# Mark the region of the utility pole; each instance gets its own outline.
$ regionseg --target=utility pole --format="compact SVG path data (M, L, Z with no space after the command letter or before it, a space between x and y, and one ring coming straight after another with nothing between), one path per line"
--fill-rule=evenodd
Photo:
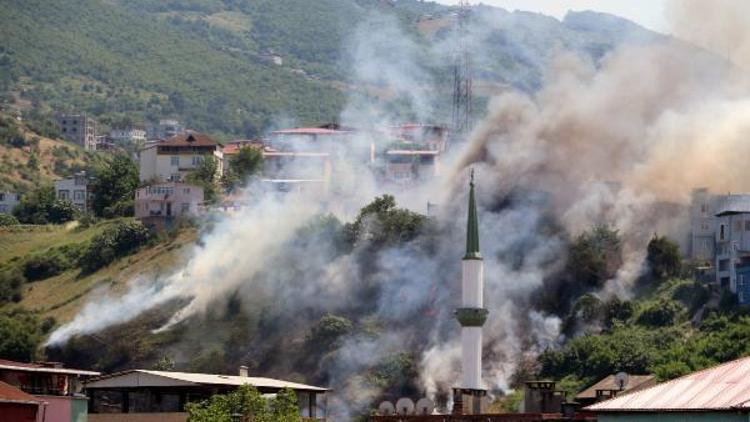
M470 130L472 90L471 63L469 51L467 44L467 37L470 13L470 6L468 0L460 0L458 4L458 11L456 17L455 34L456 48L454 60L453 77L452 122L453 139L460 142L465 140Z

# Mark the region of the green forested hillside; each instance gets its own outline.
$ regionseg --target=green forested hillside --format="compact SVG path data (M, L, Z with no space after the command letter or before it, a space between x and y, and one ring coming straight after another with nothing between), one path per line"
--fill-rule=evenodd
M379 92L379 97L397 103L403 98L389 94L389 80L357 80L352 53L359 41L378 44L372 51L393 51L393 57L379 57L367 66L388 66L395 62L389 75L402 75L411 80L432 80L437 86L415 87L416 91L431 92L439 107L446 108L450 98L451 44L445 40L452 35L453 19L451 7L417 0L129 0L7 0L0 3L0 104L25 112L84 111L94 115L105 127L127 120L144 123L166 117L179 117L191 128L219 135L251 137L280 124L318 124L336 119L352 91ZM560 46L596 60L632 34L648 38L652 33L619 18L583 12L561 22L544 16L480 6L475 8L471 25L477 94L480 100L509 86L532 91L540 86L545 62ZM600 24L606 19L626 22L618 26ZM363 41L360 25L367 20L368 28ZM428 75L408 75L417 67ZM394 24L400 26L396 31L383 26Z
M189 26L175 28L161 24L154 18L133 13L113 3L98 0L55 2L41 0L0 2L0 37L3 41L2 70L18 82L22 97L36 103L45 102L55 109L83 109L97 115L161 116L175 114L183 117L195 127L224 133L250 134L267 125L270 116L286 114L295 116L304 121L328 120L340 107L343 95L329 83L302 77L289 71L213 48L208 40L192 33Z

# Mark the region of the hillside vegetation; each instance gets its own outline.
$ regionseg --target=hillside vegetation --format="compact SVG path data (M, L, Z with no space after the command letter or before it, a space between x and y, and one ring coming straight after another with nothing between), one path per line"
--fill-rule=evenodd
M57 2L38 0L11 0L0 3L0 91L7 106L23 111L84 111L98 118L104 126L135 120L143 123L172 115L182 118L190 127L222 136L253 137L281 124L319 124L337 119L351 93L391 90L385 74L382 80L359 80L357 66L403 66L394 71L427 84L431 79L437 86L415 86L413 90L434 93L438 118L447 116L450 95L451 55L452 8L418 0L383 1L379 0L169 0L76 0ZM561 22L547 17L481 6L476 8L471 27L479 99L510 86L529 91L540 87L545 61L562 47L597 60L625 39L635 37L647 39L656 35L622 19L583 12ZM359 43L373 43L376 51L389 50L395 63L358 63L353 54ZM365 39L357 30L365 22L373 28ZM379 95L396 104L405 99L391 95ZM419 70L408 64L417 54L420 62ZM400 27L395 31L383 26L394 23ZM415 71L425 75L406 74Z
M67 177L78 171L90 168L95 164L102 161L102 157L86 151L74 144L54 138L54 130L46 136L41 134L45 128L32 127L36 122L22 122L4 113L0 113L0 191L25 192L38 185L49 184L56 179Z

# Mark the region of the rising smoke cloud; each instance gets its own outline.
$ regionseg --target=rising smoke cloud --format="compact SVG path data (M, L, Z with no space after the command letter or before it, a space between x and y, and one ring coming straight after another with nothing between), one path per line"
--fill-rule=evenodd
M458 327L451 315L460 281L459 266L463 237L465 168L477 168L483 253L486 260L486 302L491 314L485 329L485 381L490 389L507 389L516 365L525 355L559 343L560 319L534 309L533 300L547 277L559 271L565 260L566 235L544 230L550 214L574 235L598 222L613 224L626 237L625 264L617 275L599 295L627 295L631 283L642 271L644 241L655 231L676 236L684 229L682 215L670 208L660 211L659 204L685 203L692 188L704 185L719 191L746 191L750 168L744 164L750 132L750 100L746 83L733 66L744 66L750 32L734 19L748 15L745 1L706 2L680 0L669 10L678 24L673 33L688 36L710 51L702 51L673 38L620 46L597 62L560 48L547 62L543 87L532 94L509 91L495 97L453 166L440 180L399 195L400 203L422 212L428 199L442 204L435 218L443 236L431 251L409 244L385 249L370 257L362 247L342 256L335 253L335 238L321 237L312 245L295 243L295 235L317 212L332 208L343 221L382 191L367 175L363 181L359 166L343 166L335 179L345 181L325 204L318 198L302 195L263 199L238 214L224 218L188 255L186 267L163 279L135 281L125 296L92 301L70 322L53 333L47 344L63 343L72 336L90 333L130 320L147 310L177 298L189 301L162 329L166 330L187 319L197 318L221 298L238 291L242 298L262 298L294 313L278 320L278 332L295 333L315 315L359 311L387 326L379 337L356 336L345 340L320 367L338 394L333 404L341 415L370 404L382 393L362 376L383 358L402 351L420 351L419 376L424 393L432 396L449 391L458 376ZM405 97L409 114L428 121L435 113L431 74L418 59L420 51L393 19L375 16L356 33L349 46L355 64L353 82ZM342 124L382 126L392 124L398 115L357 94L342 115ZM524 197L497 205L523 187ZM380 286L376 297L362 297L374 283ZM731 39L730 63L721 49ZM722 17L731 17L736 24L726 25ZM475 32L490 34L484 25Z

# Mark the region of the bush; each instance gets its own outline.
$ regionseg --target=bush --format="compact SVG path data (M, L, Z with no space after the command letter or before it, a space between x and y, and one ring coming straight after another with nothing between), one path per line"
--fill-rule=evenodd
M223 395L219 394L214 395L208 400L198 403L191 403L186 406L189 422L207 422L224 421L228 422L234 420L234 415L242 415L242 420L252 420L256 422L301 422L296 395L291 389L284 389L278 392L276 398L267 401L252 385L242 385L237 390Z
M416 238L424 227L428 220L426 216L404 209L396 207L395 197L388 195L383 195L361 209L355 221L344 226L344 231L348 242L352 245L365 241L378 245L407 242Z
M44 279L55 276L75 266L82 253L82 246L75 244L71 244L51 249L42 253L35 254L27 258L23 266L23 272L27 281L35 281Z
M622 263L621 250L621 242L618 232L606 226L598 226L591 230L586 232L577 237L570 247L567 269L573 277L576 283L588 288L593 287L600 287L607 280L614 276Z
M16 218L12 215L4 213L0 213L0 227L16 225L20 224L19 223L18 219Z
M22 271L18 266L14 265L13 266L7 265L0 273L0 305L9 302L18 302L22 299L21 292L21 287L26 281Z
M101 233L93 238L85 253L81 258L81 266L85 272L92 272L107 265L116 259L133 252L148 242L151 238L151 233L139 221L131 220L130 221L120 222L106 229Z
M318 347L329 348L335 344L341 337L351 332L353 328L352 322L348 318L327 314L320 318L320 319L316 325L312 327L309 340Z
M673 300L659 300L648 305L642 310L637 320L638 324L647 326L658 327L670 326L676 323L684 312L684 306Z
M68 199L58 199L52 203L49 209L47 218L50 223L59 224L74 220L79 216L80 212L78 208Z

